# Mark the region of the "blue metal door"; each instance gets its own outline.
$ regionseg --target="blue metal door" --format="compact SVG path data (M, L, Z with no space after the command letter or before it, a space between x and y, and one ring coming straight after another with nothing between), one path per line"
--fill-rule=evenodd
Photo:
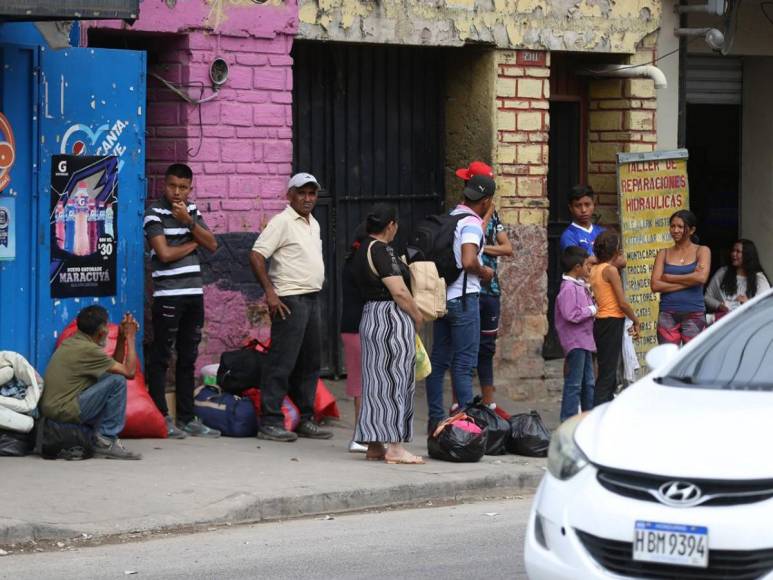
M13 221L15 233L15 257L0 261L0 350L13 350L32 360L35 350L37 301L37 245L34 238L38 196L34 179L37 159L37 127L35 119L38 86L35 76L38 55L37 48L6 45L0 45L0 112L7 121L7 128L0 132L0 142L12 145L12 157L4 156L0 168L0 204L14 203L9 219Z
M123 50L77 48L54 51L41 48L40 63L39 111L40 127L40 159L37 188L39 198L37 228L38 257L37 304L37 334L35 360L39 368L44 368L53 350L56 339L66 325L74 319L80 309L91 304L100 304L109 310L111 320L118 321L124 312L131 312L138 320L142 320L144 279L142 219L146 192L145 170L146 53ZM52 299L48 279L50 263L51 235L50 231L52 156L63 155L115 155L118 159L118 230L116 295L111 297L61 298Z

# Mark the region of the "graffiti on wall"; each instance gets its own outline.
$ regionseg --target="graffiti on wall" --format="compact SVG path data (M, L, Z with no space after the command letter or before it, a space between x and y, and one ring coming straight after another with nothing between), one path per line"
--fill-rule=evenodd
M16 151L14 134L9 120L0 112L0 191L4 190L10 182L10 172L15 160L15 155Z

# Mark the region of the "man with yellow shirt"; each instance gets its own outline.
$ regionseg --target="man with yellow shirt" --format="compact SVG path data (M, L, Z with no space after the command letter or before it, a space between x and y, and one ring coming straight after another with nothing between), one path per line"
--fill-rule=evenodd
M320 185L312 174L298 173L289 180L287 196L289 204L284 211L273 217L255 242L250 257L251 266L258 281L264 289L271 319L271 346L263 370L261 384L261 413L258 438L292 443L298 436L316 439L330 439L332 432L321 430L313 420L313 408L321 361L321 330L319 294L324 282L324 265L319 224L311 213L317 201ZM281 406L285 395L289 395L300 410L301 422L295 433L284 430ZM265 262L270 259L270 266Z

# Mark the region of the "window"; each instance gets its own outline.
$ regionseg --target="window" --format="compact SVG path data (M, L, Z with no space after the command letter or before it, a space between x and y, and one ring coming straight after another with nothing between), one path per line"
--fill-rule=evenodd
M743 312L728 324L717 330L702 344L671 369L670 373L659 380L662 384L676 386L693 385L700 388L773 391L773 295L769 295Z

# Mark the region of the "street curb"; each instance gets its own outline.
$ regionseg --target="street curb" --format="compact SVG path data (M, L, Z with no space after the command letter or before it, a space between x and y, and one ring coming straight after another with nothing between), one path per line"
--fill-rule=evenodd
M499 497L535 491L545 471L540 465L531 469L509 474L501 474L478 477L440 480L419 484L409 484L376 488L272 497L264 497L251 493L237 493L205 508L194 517L181 517L173 522L143 526L142 522L135 522L124 529L117 528L108 532L90 529L88 523L76 527L61 527L0 518L0 546L87 537L91 540L102 540L127 534L146 533L166 533L192 529L209 525L245 524L394 507L408 507L429 502L454 502L484 497Z

